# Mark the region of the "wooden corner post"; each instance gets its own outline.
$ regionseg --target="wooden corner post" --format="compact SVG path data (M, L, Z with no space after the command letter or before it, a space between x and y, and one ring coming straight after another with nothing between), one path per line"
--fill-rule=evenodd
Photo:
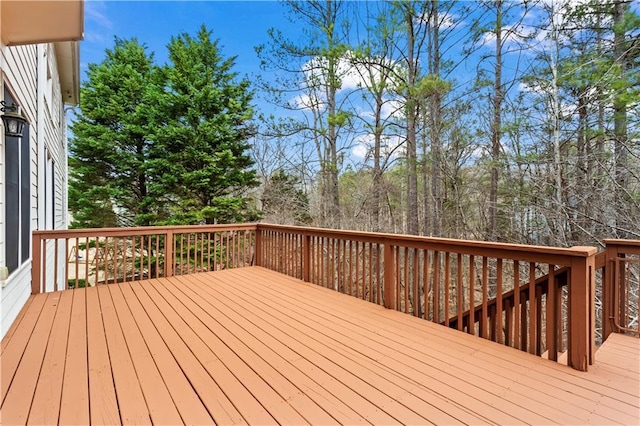
M173 234L173 230L167 230L165 237L165 277L171 277L174 273L173 269L174 259L173 247L174 241Z
M393 252L393 248L389 240L385 240L384 243L384 306L388 309L394 309L395 305L394 282L395 268Z
M310 282L311 260L310 254L311 246L311 235L302 234L302 269L303 281Z
M31 282L31 293L36 294L40 293L41 271L42 266L41 261L41 240L39 235L33 232L32 237L32 258L31 273L32 277Z
M263 240L262 235L262 231L258 225L255 231L255 240L254 255L254 259L253 266L263 266L262 257L262 242Z
M592 247L573 247L577 250L587 251L587 255L576 256L572 258L571 265L569 286L568 351L568 366L580 371L587 371L588 365L593 364L595 347L595 259L596 249Z

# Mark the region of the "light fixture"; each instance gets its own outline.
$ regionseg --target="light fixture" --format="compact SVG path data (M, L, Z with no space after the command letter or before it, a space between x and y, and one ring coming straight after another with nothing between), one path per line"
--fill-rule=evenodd
M20 113L20 107L14 104L8 105L5 101L1 101L0 111L4 113L1 117L3 122L6 136L15 137L23 137L23 131L26 120Z

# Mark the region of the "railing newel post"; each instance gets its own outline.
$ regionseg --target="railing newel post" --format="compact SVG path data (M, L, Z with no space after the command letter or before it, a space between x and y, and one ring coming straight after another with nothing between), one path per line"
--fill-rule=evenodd
M255 239L254 256L254 260L253 264L256 266L263 266L262 251L263 248L262 245L263 240L262 231L259 225L257 225L255 231Z
M167 229L165 235L165 277L170 277L174 275L173 266L173 255L174 257L173 248L173 238L174 234L172 229Z
M31 272L32 276L31 285L31 294L37 294L41 292L41 273L42 269L41 260L41 239L40 235L34 232L32 235L32 265Z
M568 343L568 366L580 371L587 371L589 365L593 363L595 347L595 330L594 326L595 306L594 300L595 292L595 248L589 247L574 247L574 249L590 250L587 256L576 256L572 258L569 279Z
M303 257L303 263L302 267L303 271L303 281L310 282L311 259L310 255L311 237L308 233L302 233L302 239L303 247L302 245Z
M394 279L395 275L395 266L393 252L393 247L389 239L384 239L384 306L388 309L395 309Z

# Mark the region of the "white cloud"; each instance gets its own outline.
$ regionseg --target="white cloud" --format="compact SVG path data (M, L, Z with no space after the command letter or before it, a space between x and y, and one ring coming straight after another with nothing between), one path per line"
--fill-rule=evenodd
M108 34L113 33L113 21L108 17L107 8L107 2L103 1L85 1L85 18L87 22L86 27L92 29L85 32L85 39L87 42L104 44L110 41Z
M89 20L103 28L109 29L113 28L113 23L107 15L107 3L104 1L94 1L85 1L85 16L87 20Z
M352 148L352 155L356 158L361 159L365 159L368 155L369 150L365 144L361 144L359 143Z
M293 107L299 109L313 111L322 111L326 108L326 104L323 99L318 96L314 96L307 93L303 93L294 97L290 102Z
M368 159L373 151L375 140L375 135L371 133L369 134L361 135L355 138L353 142L353 146L351 150L354 157L361 159ZM404 138L399 135L383 135L381 142L381 155L384 157L397 157L402 150L398 148L404 143Z

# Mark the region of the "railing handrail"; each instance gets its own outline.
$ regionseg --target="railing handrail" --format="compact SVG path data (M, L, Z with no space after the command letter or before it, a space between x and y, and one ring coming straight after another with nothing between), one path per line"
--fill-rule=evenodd
M614 239L604 239L603 242L606 245L604 246L617 245L633 247L640 247L640 240L636 240Z
M258 230L268 229L294 232L305 236L328 237L343 239L347 238L362 241L378 243L389 243L393 245L401 245L414 248L427 248L436 251L440 246L442 251L447 251L453 253L469 254L498 257L523 261L532 261L548 263L565 266L569 266L573 258L586 258L597 253L597 248L589 246L577 246L569 248L564 248L505 243L430 237L401 234L379 233L360 231L350 231L331 229L280 225L257 223Z
M173 225L105 228L92 228L57 230L34 230L32 235L54 238L95 236L128 235L138 235L171 231L175 233L194 231L195 232L205 232L209 229L217 231L229 230L262 229L269 229L295 232L302 235L336 237L341 237L370 242L398 244L412 243L417 245L421 248L427 246L432 249L439 245L446 246L446 251L454 253L476 254L476 250L483 250L480 254L484 254L487 250L512 252L531 255L554 255L572 257L587 257L596 253L597 248L589 246L579 246L566 248L469 240L406 235L402 234L380 233L322 228L293 226L264 223L242 223L238 224L190 225ZM512 255L500 257L526 261L530 259ZM561 264L555 260L556 264Z
M198 232L234 230L254 230L258 227L256 223L243 223L241 224L226 224L204 225L171 225L153 226L131 227L99 228L65 229L67 230L37 230L33 231L33 236L41 236L51 238L71 238L80 237L111 236L115 235L122 236L127 236L153 234L161 234L170 231L174 233L179 233L192 231Z

